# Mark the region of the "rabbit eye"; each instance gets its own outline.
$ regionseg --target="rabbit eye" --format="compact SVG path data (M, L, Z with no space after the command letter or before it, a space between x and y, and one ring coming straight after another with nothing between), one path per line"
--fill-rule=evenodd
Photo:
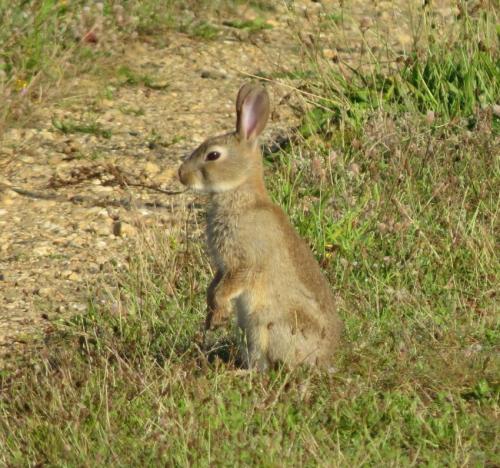
M205 158L206 161L214 161L218 159L221 155L221 153L217 151L213 151L209 153L208 153Z

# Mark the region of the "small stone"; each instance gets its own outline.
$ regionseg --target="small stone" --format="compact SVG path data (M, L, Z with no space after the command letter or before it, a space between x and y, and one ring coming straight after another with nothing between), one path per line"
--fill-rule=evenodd
M87 271L91 274L97 274L100 270L99 264L91 262L87 264Z
M114 229L113 227L114 223L111 219L107 219L105 223L97 224L96 224L94 228L97 235L102 236L108 236L112 234Z
M144 172L149 175L152 176L153 176L159 173L160 171L160 167L156 164L152 162L147 162L144 167Z
M389 231L389 228L386 223L380 222L378 224L378 229L380 233L385 233Z
M412 37L408 34L404 33L400 33L395 35L399 43L403 46L410 46L413 41Z
M226 71L221 69L222 70L216 71L218 70L202 70L200 76L205 79L224 79L228 76Z
M81 277L78 273L74 272L72 272L68 277L69 280L72 281L78 281L82 278Z
M121 231L120 235L124 237L132 237L136 236L137 232L136 228L130 224L122 222L121 227Z
M311 172L314 177L323 180L326 175L325 170L323 166L322 160L318 157L314 157L311 161L310 165L311 169Z
M114 106L114 101L112 100L107 99L103 99L100 103L102 108L107 109L113 108Z
M10 190L6 190L4 194L0 198L0 203L5 206L9 206L13 205L16 201L15 199L17 194L14 192Z
M21 161L26 164L32 164L36 161L35 160L33 157L29 156L23 156L19 158L20 160Z
M50 246L46 245L40 245L36 247L32 251L35 256L41 257L50 255L52 252L52 250Z
M322 50L323 54L323 55L326 59L334 61L334 62L338 60L338 54L336 50L327 48Z
M38 294L42 297L50 297L54 295L54 289L50 287L43 287L45 288L41 288L38 290Z
M108 194L112 192L113 192L114 188L110 186L109 186L96 185L91 187L92 192L93 192L96 194Z

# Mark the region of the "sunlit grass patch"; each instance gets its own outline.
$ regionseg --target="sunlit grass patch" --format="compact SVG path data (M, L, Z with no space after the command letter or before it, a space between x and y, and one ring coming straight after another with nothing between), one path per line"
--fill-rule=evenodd
M414 42L421 45L403 54L397 53L387 44L382 47L378 46L366 53L366 63L358 67L349 65L337 59L318 66L315 56L312 52L309 72L315 74L311 89L318 98L304 121L302 132L307 135L315 133L320 129L327 131L330 123L335 127L340 123L342 128L350 132L360 130L367 116L378 110L396 114L421 113L437 123L445 123L455 119L467 119L470 127L475 125L474 115L480 109L488 109L497 104L500 93L499 50L498 38L493 26L496 18L494 13L486 7L474 16L469 16L464 12L455 25L456 32L448 37L445 46L430 26L422 27ZM498 125L498 118L494 116L494 128Z

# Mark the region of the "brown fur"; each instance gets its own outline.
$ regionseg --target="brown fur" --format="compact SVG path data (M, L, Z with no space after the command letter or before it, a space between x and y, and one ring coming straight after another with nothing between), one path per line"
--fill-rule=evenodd
M269 113L269 99L264 89L246 84L239 92L237 100L237 127L235 132L206 140L179 168L179 177L184 184L211 194L208 215L207 235L209 251L217 271L207 293L208 314L206 324L207 328L222 324L236 308L238 324L243 331L242 355L249 367L263 370L279 361L293 367L302 363L314 365L328 366L339 341L342 327L330 287L306 243L297 235L281 208L273 204L265 189L261 154L255 139L264 127ZM212 161L206 160L207 154L214 151L220 153L219 159Z

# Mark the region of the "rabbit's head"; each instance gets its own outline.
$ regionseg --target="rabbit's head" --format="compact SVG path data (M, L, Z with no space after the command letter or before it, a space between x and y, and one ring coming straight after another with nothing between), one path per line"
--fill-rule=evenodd
M236 189L246 182L262 176L262 160L257 142L257 138L264 128L268 119L270 106L269 97L265 89L259 86L248 83L240 88L236 102L236 131L207 139L183 162L179 169L179 177L181 182L188 187L198 191L213 193L225 192Z

